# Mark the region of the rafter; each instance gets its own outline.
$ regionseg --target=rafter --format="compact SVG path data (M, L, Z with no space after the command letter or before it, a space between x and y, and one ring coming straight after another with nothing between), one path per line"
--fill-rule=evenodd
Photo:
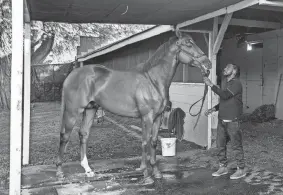
M217 54L218 52L224 37L225 33L227 29L233 14L234 13L228 13L230 14L226 14L221 26L221 27L218 34L216 39L214 43L213 50L213 54Z
M281 23L274 22L262 21L254 20L242 19L232 18L229 24L230 25L238 26L253 27L262 28L279 29L281 27ZM220 23L222 23L224 19L225 18L220 18Z

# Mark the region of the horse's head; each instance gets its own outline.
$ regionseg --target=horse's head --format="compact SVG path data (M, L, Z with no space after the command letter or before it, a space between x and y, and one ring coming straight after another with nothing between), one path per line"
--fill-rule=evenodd
M176 33L178 38L176 45L178 49L177 57L180 63L187 64L201 69L202 74L208 75L209 74L209 70L212 66L211 62L201 49L198 47L194 41L191 36L187 35L188 34L182 35L179 31Z

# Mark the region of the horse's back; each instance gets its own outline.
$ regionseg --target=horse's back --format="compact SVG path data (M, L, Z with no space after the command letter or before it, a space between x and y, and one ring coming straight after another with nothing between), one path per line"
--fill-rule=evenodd
M66 100L64 101L70 102L70 106L72 107L81 109L85 107L91 102L95 102L106 109L111 110L116 113L122 113L129 116L137 116L137 109L135 103L135 96L136 90L139 84L140 78L143 76L137 72L127 71L117 71L106 67L101 65L88 65L83 67L76 69L69 74L64 83L63 89L66 96Z

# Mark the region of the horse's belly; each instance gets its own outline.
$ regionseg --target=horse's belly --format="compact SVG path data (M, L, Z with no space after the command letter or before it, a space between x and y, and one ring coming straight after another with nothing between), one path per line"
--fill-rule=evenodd
M116 114L125 116L134 117L138 117L140 114L136 104L135 98L135 94L137 87L137 76L132 73L126 72L120 73L122 72L112 72L112 75L103 83L99 86L97 83L97 92L95 95L95 101L101 106L107 110Z
M139 112L136 106L136 104L134 100L131 96L119 94L113 95L102 93L101 93L95 98L95 102L97 102L100 106L109 111L115 114L131 117L139 117Z

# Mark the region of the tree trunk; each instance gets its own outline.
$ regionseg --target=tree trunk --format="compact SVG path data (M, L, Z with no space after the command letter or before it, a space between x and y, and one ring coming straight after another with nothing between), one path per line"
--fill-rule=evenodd
M11 54L8 55L2 58L0 58L0 109L1 109L5 110L10 109L10 103L11 93L10 89L11 73ZM42 35L41 40L42 38L41 44L37 49L37 50L32 53L31 59L31 63L32 65L37 64L42 64L48 55L52 50L53 45L54 41L54 34L50 35L52 36ZM39 81L39 79L35 68L31 67L31 86L36 86L31 91L31 102L34 98L34 90L36 90L36 87ZM34 48L34 45L31 47Z
M53 45L55 36L56 35L52 34L49 36L48 36L45 34L43 34L41 38L42 42L38 49L32 53L31 58L31 63L32 65L39 64L43 64L44 61L48 55L52 50Z
M10 87L11 69L11 55L9 55L2 58L0 58L0 108L4 110L6 110L10 109Z

